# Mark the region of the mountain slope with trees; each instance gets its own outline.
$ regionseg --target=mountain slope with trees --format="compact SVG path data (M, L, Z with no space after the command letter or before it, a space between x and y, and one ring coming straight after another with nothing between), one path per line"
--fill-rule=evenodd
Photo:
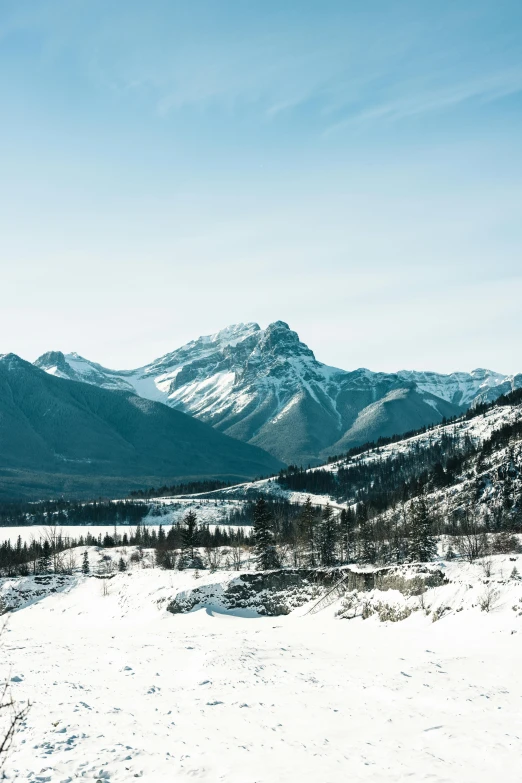
M10 353L0 359L0 499L52 497L61 494L74 497L125 494L131 490L158 484L158 479L191 480L200 477L211 477L223 480L249 478L274 472L282 466L279 461L260 449L228 437L206 424L169 407L124 391L109 391L95 386L54 377Z

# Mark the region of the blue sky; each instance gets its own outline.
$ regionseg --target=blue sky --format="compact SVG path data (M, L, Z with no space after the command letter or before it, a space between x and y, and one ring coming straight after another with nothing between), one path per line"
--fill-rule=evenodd
M111 367L138 366L194 337L236 322L286 320L325 362L346 368L454 370L485 366L507 372L522 371L522 3L512 1L366 2L271 2L176 2L172 0L0 0L0 85L2 100L0 175L0 263L1 267L0 352L14 351L31 360L48 349L74 350Z

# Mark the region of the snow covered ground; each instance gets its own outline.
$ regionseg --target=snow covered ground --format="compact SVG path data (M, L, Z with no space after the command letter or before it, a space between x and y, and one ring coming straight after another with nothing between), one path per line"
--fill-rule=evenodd
M105 781L195 781L238 783L276 783L296 780L311 783L429 781L433 783L479 783L497 778L507 783L521 780L520 742L522 735L522 582L508 577L515 563L508 556L494 558L494 570L486 581L481 565L445 564L451 582L432 591L455 610L436 622L419 610L400 623L379 622L377 615L345 621L336 617L341 601L314 615L306 615L308 604L283 617L240 617L212 604L187 614L170 614L165 607L177 593L237 578L237 573L192 573L138 568L105 581L76 575L65 580L57 592L44 593L23 609L9 614L0 663L0 679L8 675L15 698L33 703L6 764L7 779L56 783L81 779ZM482 612L477 604L478 596L490 583L499 592L491 612ZM380 594L388 600L412 601L391 590Z

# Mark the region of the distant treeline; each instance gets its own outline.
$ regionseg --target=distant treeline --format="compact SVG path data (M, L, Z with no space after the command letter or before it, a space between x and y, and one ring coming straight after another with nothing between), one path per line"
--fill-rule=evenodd
M128 501L105 501L77 502L60 499L37 502L18 502L0 503L0 526L47 525L51 526L114 524L134 525L139 524L150 510L147 504Z
M232 486L230 482L208 479L209 480L195 481L175 484L170 486L164 485L160 487L134 491L130 492L129 498L145 498L173 496L177 496L189 494L195 494L206 493Z
M166 552L183 551L187 544L186 523L181 523L168 528L143 526L139 525L122 534L116 530L111 534L94 536L88 530L85 536L69 537L63 530L55 528L46 528L43 538L23 543L20 535L14 544L8 540L0 543L0 576L7 576L58 573L71 573L79 565L73 552L76 547L91 546L109 548L131 546L155 550L157 563L164 565L168 560ZM227 529L223 527L217 527L211 532L207 526L197 526L192 534L191 545L211 549L230 546L245 546L248 542L248 537L242 529Z
M294 466L280 472L278 482L285 488L294 491L332 496L340 501L363 502L371 505L375 513L379 513L398 503L417 496L431 483L436 488L451 485L458 477L466 460L476 452L476 447L469 437L462 438L457 434L445 432L438 441L414 441L410 450L404 454L400 452L390 457L380 458L378 454L373 460L356 459L339 467L337 471L319 469L308 472Z

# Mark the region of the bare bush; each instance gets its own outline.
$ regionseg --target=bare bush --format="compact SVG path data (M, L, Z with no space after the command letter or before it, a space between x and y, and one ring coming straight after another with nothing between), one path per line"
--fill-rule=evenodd
M210 571L214 572L220 568L223 558L223 552L219 548L207 547L205 550L205 552Z
M389 574L379 577L377 581L377 588L382 591L393 590L397 590L407 597L420 595L430 588L437 587L445 583L444 577L439 572L433 572L426 577L420 576L415 576L411 578L406 578L400 574Z
M376 613L381 622L399 622L409 617L417 608L406 605L402 606L398 606L383 602L378 602L372 603L368 601L363 604L362 615L362 619L367 619Z
M232 564L233 570L237 571L241 570L242 562L242 550L240 546L236 545L232 545L231 550Z
M436 622L442 618L445 615L451 611L451 607L447 606L440 606L432 612L432 622Z
M452 537L452 546L460 556L464 558L470 563L486 555L489 550L489 543L487 533L483 530L479 529L475 526L469 528L460 535Z
M496 608L500 594L492 585L488 585L482 594L479 599L479 605L482 611L489 612Z
M76 570L77 566L77 559L75 550L72 548L67 551L65 555L63 569L64 567L64 572L71 575Z
M53 570L55 574L63 573L64 569L64 561L63 552L59 550L63 547L62 529L56 525L49 525L44 528L44 539L49 545L52 558Z
M114 563L111 556L107 554L104 554L101 559L98 565L98 573L101 575L109 575L113 573L114 569Z
M343 619L352 619L356 617L360 602L357 593L353 592L344 598L339 609L337 611L335 615Z
M480 563L483 573L486 578L490 578L492 574L493 562L491 558L483 558Z
M8 681L0 683L0 772L1 772L6 755L12 744L15 735L18 728L25 718L30 707L29 703L21 705L14 701ZM0 636L3 629L3 627L0 631Z

